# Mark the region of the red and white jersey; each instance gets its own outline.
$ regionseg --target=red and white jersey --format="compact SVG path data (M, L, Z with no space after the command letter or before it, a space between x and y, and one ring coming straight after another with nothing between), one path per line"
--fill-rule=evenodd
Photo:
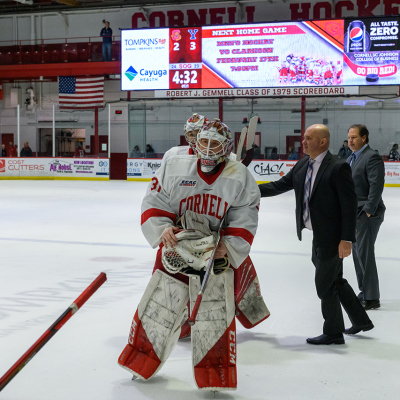
M165 160L177 155L194 155L194 153L191 147L189 146L177 146L170 149L165 153L163 157L162 162L166 161ZM236 154L235 154L231 152L228 158L229 160L236 161Z
M174 156L164 161L151 181L142 203L141 229L145 237L153 248L157 247L161 242L161 236L166 228L174 226L177 220L186 210L191 210L197 213L205 215L208 219L212 230L217 231L224 213L228 212L225 222L223 240L228 249L228 257L233 267L238 268L248 255L258 226L258 213L260 194L256 181L245 166L239 162L231 161L222 163L218 172L213 175L205 175L201 170L199 160L194 156Z
M194 155L194 153L191 147L189 146L175 146L168 150L164 155L162 160L163 162L168 159L174 156L179 155Z

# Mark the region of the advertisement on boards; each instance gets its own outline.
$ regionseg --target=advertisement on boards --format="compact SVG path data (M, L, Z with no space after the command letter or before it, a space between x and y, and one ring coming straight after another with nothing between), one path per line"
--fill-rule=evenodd
M99 180L109 180L109 159L70 158L4 158L0 160L0 179L52 179Z
M297 161L287 160L254 160L249 164L248 168L254 178L258 183L276 181L286 174L296 165ZM127 181L150 181L161 166L162 159L141 159L127 159ZM400 186L400 162L385 162L385 185L389 185Z
M160 168L162 159L148 159L140 158L138 159L127 159L127 180L147 180L152 178L156 171Z

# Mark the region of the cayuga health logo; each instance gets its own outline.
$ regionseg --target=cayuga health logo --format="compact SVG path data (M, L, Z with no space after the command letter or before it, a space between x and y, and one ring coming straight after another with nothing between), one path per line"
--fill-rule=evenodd
M126 72L125 73L125 74L130 81L132 81L136 76L138 74L136 70L131 66L130 66Z

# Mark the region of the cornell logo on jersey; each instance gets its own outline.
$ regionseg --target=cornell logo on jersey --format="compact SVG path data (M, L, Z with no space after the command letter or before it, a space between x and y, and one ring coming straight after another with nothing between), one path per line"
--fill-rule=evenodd
M197 181L195 180L182 180L179 184L180 187L195 187L197 185Z

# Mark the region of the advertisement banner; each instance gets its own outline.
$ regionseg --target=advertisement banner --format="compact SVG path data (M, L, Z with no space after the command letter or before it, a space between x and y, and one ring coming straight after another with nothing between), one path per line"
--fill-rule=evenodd
M385 185L392 186L400 186L400 162L385 162Z
M127 159L127 180L148 180L152 178L155 173L161 165L161 159L148 159L141 158L137 159Z
M121 50L124 55L121 59L121 86L122 90L140 90L165 89L169 89L169 29L159 29L155 30L123 30L121 33Z
M248 168L252 175L258 183L276 181L289 172L295 165L298 161L286 160L254 160L249 164ZM160 159L139 159L127 159L127 181L150 181L161 164L162 160ZM400 162L385 162L385 186L400 186Z
M385 85L398 84L400 79L400 73L399 69L400 61L400 39L399 35L400 17L385 17L383 18L368 18L361 20L358 19L345 21L344 45L344 83L354 85L375 85L373 84Z
M109 180L109 159L71 158L0 158L0 179L63 179L86 180Z

